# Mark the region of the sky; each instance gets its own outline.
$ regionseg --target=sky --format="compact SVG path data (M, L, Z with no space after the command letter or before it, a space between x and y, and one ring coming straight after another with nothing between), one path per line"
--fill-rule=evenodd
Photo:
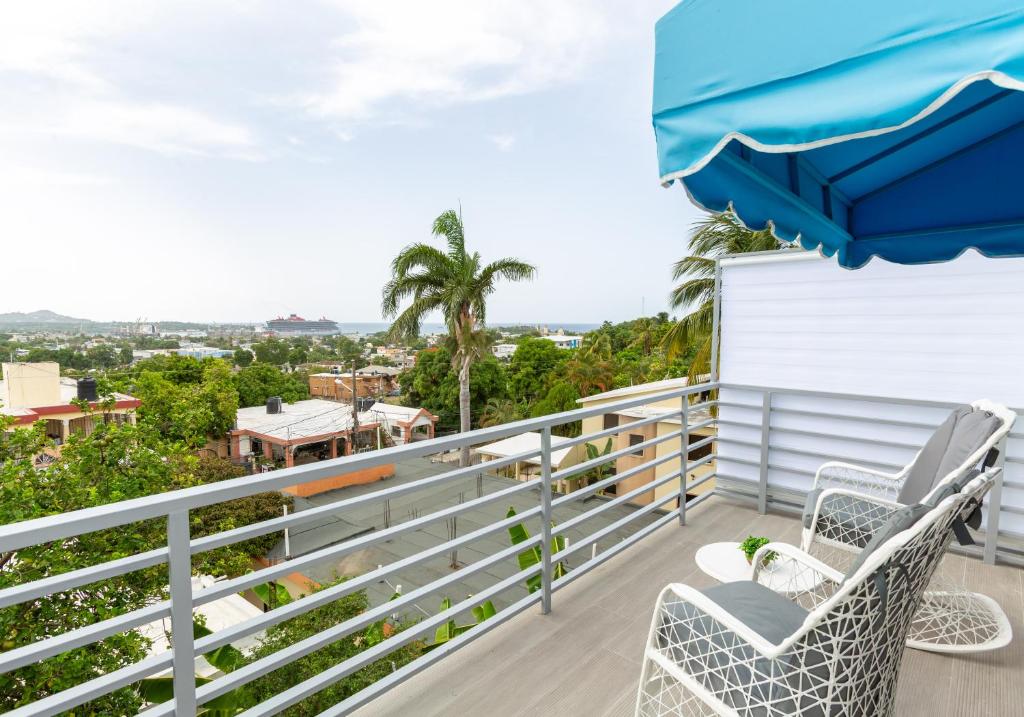
M699 215L679 187L660 187L650 118L654 24L674 0L433 0L429 3L370 0L103 2L6 3L0 18L0 312L45 309L96 320L258 321L294 312L312 319L324 315L342 322L380 320L380 292L394 255L410 242L429 241L432 219L446 209L462 207L468 245L486 261L512 255L537 265L538 277L529 284L501 285L489 301L490 322L613 322L667 309L672 263L685 253L688 228Z

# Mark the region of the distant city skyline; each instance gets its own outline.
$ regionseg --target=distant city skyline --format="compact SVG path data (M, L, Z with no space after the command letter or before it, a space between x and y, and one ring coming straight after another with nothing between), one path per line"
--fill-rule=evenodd
M12 4L0 24L0 157L0 236L4 237L2 312L46 309L103 320L258 321L293 312L350 321L380 321L380 293L395 253L413 241L430 241L430 223L441 211L462 205L469 245L486 259L515 255L539 267L536 282L499 287L489 306L490 323L539 323L552 314L580 324L622 320L667 309L672 264L685 253L688 228L699 215L679 187L659 187L650 118L654 23L676 0L442 1L430 4L337 0L282 4L261 0L244 4L109 1Z

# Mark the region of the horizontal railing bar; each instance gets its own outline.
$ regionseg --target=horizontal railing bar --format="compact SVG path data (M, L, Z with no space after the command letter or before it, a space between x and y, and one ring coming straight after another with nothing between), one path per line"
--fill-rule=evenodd
M67 712L80 705L151 676L172 667L173 652L167 651L89 680L29 704L4 713L4 717L50 717Z
M562 577L554 581L552 585L553 592L585 574L603 563L607 560L670 522L679 515L681 509L677 507L652 523L642 528L632 535L628 536L618 543L599 553L596 557L569 571ZM686 502L687 511L692 509L714 494L709 491ZM709 475L694 483L692 488L714 477Z
M663 420L674 413L672 412L666 412L666 413L649 417L635 421L620 424L611 428L605 429L589 434L583 436L575 437L553 444L552 449L557 450L564 449L603 438L613 436L628 430L657 423ZM681 413L676 410L675 414Z
M652 438L637 444L628 446L590 460L570 466L555 472L551 475L552 480L564 480L622 457L645 450L672 439L682 437L682 430Z
M438 545L309 595L263 614L221 630L197 640L195 646L196 654L203 654L275 624L310 611L327 603L341 598L382 580L388 576L437 556L443 555L451 550L476 541L491 534L541 514L541 507L537 506L516 515L482 527L470 533ZM460 571L454 574L461 579L467 573Z
M687 455L694 450L701 448L714 442L717 440L717 435L713 435L702 439L693 443L689 444L686 451Z
M736 390L763 393L767 392L779 395L791 395L875 403L952 409L961 404L951 402L878 396L833 392L805 389L784 388L765 386L756 386L719 382L718 389Z
M612 534L620 528L638 518L653 512L670 501L678 499L678 494L671 493L633 512L595 532L575 541L569 546L553 555L553 559L561 559L582 549L587 546L600 540Z
M715 478L718 474L713 472L700 478L696 480L691 483L688 483L686 487L687 491L697 488ZM711 493L703 494L701 495L706 495ZM688 501L687 505L691 504Z
M711 418L704 421L689 425L688 430L691 434L697 431L710 426L719 422L717 418Z
M73 589L80 586L161 564L167 561L168 549L164 547L135 555L51 576L0 590L0 609L39 598Z
M166 617L170 615L170 601L162 601L155 604L142 608L90 625L65 632L0 654L0 675L19 668L92 643Z
M679 460L679 454L668 454L643 463L599 481L589 486L583 486L553 500L552 509L571 502L581 502L589 496L607 487L615 485L628 478L673 460Z
M615 555L674 520L678 518L680 509L676 507L653 522L605 550L598 553L595 557L572 569L552 583L552 591L560 589L599 566ZM693 507L698 501L688 501L687 508Z
M317 717L331 717L347 715L432 665L450 654L497 627L539 601L541 593L537 591L524 597L467 631L453 638L359 691L337 704L320 713Z
M540 570L539 564L520 571L441 612L418 623L340 663L286 690L242 713L243 717L256 717L260 715L273 715L330 685L357 670L387 655L464 612L537 574ZM310 646L331 644L325 638L340 632L343 636L385 617L393 611L395 600L363 613L318 634L282 649L267 657L238 669L200 688L197 692L197 698L201 704L216 696L269 672L250 669L264 663L287 664L319 648ZM219 683L233 682L227 689L217 689ZM243 681L234 680L235 676L249 676ZM289 658L282 663L278 656ZM417 594L419 590L408 594Z
M773 406L770 412L775 413L817 418L825 418L856 422L863 422L867 421L877 424L882 424L892 426L934 430L938 424L934 424L916 421L911 421L881 417L873 417L851 414L845 414L828 411L817 411L809 409L797 409L786 407ZM732 402L720 402L720 406L761 411L763 406Z
M609 412L687 396L710 389L714 384L703 384L594 407L587 407L423 441L418 441L257 475L241 477L69 512L0 526L0 552L9 552L28 546L163 516L175 511L188 510L336 476L340 472L351 472L473 445L547 427L553 427Z
M796 409L785 407L772 407L772 413L776 413L816 418L836 419L851 422L867 422L896 427L910 428L928 430L933 430L939 425L926 422L851 414L835 413L827 411L818 411L807 409Z
M593 509L579 514L570 519L552 527L552 534L557 535L572 529L617 506L624 504L642 494L651 492L673 480L679 480L679 474L671 473L655 480L640 486L605 502Z
M769 429L774 433L781 433L827 439L840 440L855 443L862 443L871 445L918 450L922 445L911 443L883 440L874 438L830 433L801 429L782 427L772 424ZM723 426L739 427L760 430L762 426L758 423L719 419L719 424Z
M303 568L365 548L403 533L418 529L423 526L453 515L457 515L480 506L501 500L518 493L537 489L536 482L524 482L496 492L486 495L377 531L367 533L335 545L329 546L260 570L227 580L218 582L207 588L196 593L193 597L193 605L198 606L253 587L278 577L282 577Z
M375 502L418 491L461 478L473 477L489 470L496 470L539 455L541 450L537 449L482 464L456 469L408 483L394 486L293 513L191 541L191 551L193 555L313 521L324 516L335 515L353 507Z
M852 457L805 449L769 444L769 450L775 452L783 452L811 457L876 466L883 468L896 469L902 469L906 465L867 459L860 457ZM759 449L761 445L759 441L750 441L718 436L717 442L738 445ZM740 460L732 457L723 457L723 460L740 462Z

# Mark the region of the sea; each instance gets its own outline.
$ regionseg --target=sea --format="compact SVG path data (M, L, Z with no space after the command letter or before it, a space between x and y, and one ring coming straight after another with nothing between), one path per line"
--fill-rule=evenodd
M501 323L488 323L489 328L498 328L516 326L527 326L546 327L553 332L562 330L567 334L582 334L600 327L600 323L550 322L537 323L531 322L503 322ZM340 333L348 335L357 334L363 336L385 331L391 326L386 322L338 322ZM427 322L422 325L420 333L427 335L446 332L444 323Z

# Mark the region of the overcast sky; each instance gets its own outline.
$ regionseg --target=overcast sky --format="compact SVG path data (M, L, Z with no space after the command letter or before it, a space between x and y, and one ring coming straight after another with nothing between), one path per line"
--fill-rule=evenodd
M407 243L428 239L432 218L461 201L469 245L488 259L514 255L538 265L540 277L531 284L502 286L490 301L490 321L581 322L624 319L665 309L672 262L684 253L687 228L698 215L681 189L659 187L650 111L654 22L675 0L493 0L390 2L386 0L103 2L6 2L0 20L0 312L45 309L92 319L262 320L290 312L342 321L379 321L380 292L394 254Z

